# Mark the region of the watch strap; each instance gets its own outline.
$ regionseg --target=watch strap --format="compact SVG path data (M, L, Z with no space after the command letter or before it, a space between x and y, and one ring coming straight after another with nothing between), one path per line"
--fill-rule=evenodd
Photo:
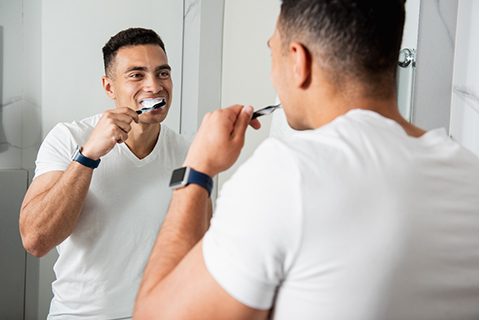
M190 168L189 175L187 179L186 184L195 184L199 185L203 187L207 190L209 197L210 197L212 189L213 189L213 179L208 175Z
M72 160L77 162L85 166L93 169L97 168L101 160L100 159L96 160L91 159L85 156L81 153L82 149L82 147L78 147L72 159Z
M171 178L169 185L171 188L176 189L184 187L190 184L196 184L204 188L208 193L209 198L213 187L213 179L208 175L201 172L195 170L190 167L181 167L173 170Z

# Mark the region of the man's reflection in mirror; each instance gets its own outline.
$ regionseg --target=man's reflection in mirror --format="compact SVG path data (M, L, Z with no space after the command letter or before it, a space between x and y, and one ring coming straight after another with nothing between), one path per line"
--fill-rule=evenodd
M168 185L171 170L182 164L188 147L186 140L163 124L173 100L173 82L164 43L154 31L141 28L131 28L122 31L110 38L103 48L105 74L102 78L102 85L114 106L100 114L69 123L59 123L48 134L42 144L37 157L35 176L22 205L20 217L20 229L24 247L30 254L40 257L56 246L59 256L54 267L56 278L52 285L54 296L51 303L49 319L114 319L131 317L134 300L147 259L168 206L171 194ZM165 101L164 106L139 114L135 111L145 108L144 101ZM72 71L79 66L73 62ZM89 95L87 91L78 95Z

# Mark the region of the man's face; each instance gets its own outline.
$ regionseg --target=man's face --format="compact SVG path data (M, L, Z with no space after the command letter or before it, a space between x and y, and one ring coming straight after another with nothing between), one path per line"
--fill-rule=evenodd
M295 129L304 129L304 117L301 110L302 106L302 100L301 91L297 88L294 80L295 74L295 63L289 48L286 48L282 38L282 31L281 26L279 29L279 22L277 19L277 24L273 34L268 41L268 45L271 50L271 80L279 98L286 116L287 121L290 126Z
M288 56L283 45L279 27L279 23L278 21L274 32L268 41L268 45L271 51L271 78L273 86L274 87L279 98L290 125L289 116L289 111L292 99L291 92L292 87L288 77L292 76L289 72L289 63Z
M104 82L104 86L109 96L114 99L117 107L128 107L134 110L140 109L143 107L141 103L143 99L150 98L164 98L167 104L163 107L140 115L140 123L150 124L162 122L166 117L171 104L173 84L171 77L171 71L166 54L161 47L157 45L139 45L120 48L117 52L110 69L110 74Z
M278 26L278 22L273 34L268 41L268 45L271 51L271 78L273 85L276 90L278 95L280 95L282 91L282 85L281 87L282 82L283 74L282 66L284 58L282 54L282 45L279 33Z

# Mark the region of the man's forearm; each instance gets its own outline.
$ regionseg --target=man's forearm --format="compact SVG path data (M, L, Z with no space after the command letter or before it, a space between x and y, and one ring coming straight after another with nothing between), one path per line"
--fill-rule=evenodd
M90 185L92 174L92 169L86 167L76 162L72 162L67 169L53 185L52 187L30 199L23 204L20 216L20 230L25 248L32 254L36 256L42 256L55 246L68 237L74 230Z
M211 202L205 189L196 185L189 185L187 187L174 191L168 212L163 224L144 273L144 277L138 297L143 297L148 296L148 293L155 289L161 282L178 264L185 256L203 237L208 228L211 215Z

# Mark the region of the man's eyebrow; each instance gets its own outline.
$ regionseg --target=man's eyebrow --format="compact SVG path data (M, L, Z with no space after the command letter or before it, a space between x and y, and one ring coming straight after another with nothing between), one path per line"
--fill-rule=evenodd
M125 72L126 73L133 71L141 71L145 72L148 71L147 67L141 66L132 66L128 68L127 68ZM166 70L171 70L171 67L167 64L163 64L165 65L161 65L155 68L155 71Z
M125 72L126 73L133 71L146 71L147 69L146 67L138 66L132 66L128 68L127 68Z
M155 69L156 71L163 70L170 70L171 72L171 68L170 65L166 64L162 65L161 65L155 68L157 69Z

